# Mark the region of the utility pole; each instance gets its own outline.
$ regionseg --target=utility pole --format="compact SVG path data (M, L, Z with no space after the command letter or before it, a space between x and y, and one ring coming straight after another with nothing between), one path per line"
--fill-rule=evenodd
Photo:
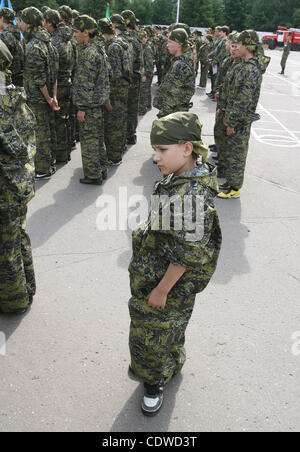
M179 23L180 9L180 0L178 0L177 5L177 17L176 22Z

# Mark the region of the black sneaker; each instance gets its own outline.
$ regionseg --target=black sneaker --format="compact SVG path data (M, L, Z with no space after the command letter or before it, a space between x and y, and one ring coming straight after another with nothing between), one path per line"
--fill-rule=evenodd
M51 179L52 174L51 173L45 174L47 173L36 173L35 176L35 180L47 180Z
M163 402L163 388L159 386L153 386L149 385L146 383L144 383L144 396L142 400L141 407L142 411L145 416L154 416L158 413L162 406Z
M91 179L87 177L85 177L80 179L80 183L90 185L102 185L103 180L102 179L102 178L95 179Z

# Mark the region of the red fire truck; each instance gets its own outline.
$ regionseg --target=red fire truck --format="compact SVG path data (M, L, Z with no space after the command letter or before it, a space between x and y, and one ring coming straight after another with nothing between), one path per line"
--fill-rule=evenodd
M291 34L292 50L300 50L300 29L292 28L289 29L285 27L279 26L278 27L276 34L268 35L263 36L262 40L265 41L270 40L270 39L274 40L275 47L277 45L282 47L287 40L288 33L289 34Z

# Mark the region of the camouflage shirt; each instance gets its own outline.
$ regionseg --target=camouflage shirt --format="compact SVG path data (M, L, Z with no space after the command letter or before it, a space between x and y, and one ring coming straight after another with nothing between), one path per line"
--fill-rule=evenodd
M153 77L154 69L155 56L153 46L152 44L147 42L143 48L144 68L144 72L146 77L149 78Z
M124 81L127 85L130 80L131 76L131 67L129 51L129 45L124 41L115 37L111 40L110 40L106 47L106 51L111 68L111 75L110 80L110 84L117 87L119 83L124 83Z
M187 270L170 292L170 297L186 297L204 290L215 271L221 245L221 232L217 213L214 204L214 198L218 190L216 170L211 164L203 164L184 173L179 176L172 174L162 179L155 187L152 200L160 199L162 203L152 202L149 218L133 234L133 254L129 268L132 293L142 292L146 297L158 284L165 274L170 264L182 266ZM170 222L167 227L163 227L166 213L170 213ZM201 224L201 231L195 232L191 226L192 223ZM184 202L190 201L189 207L184 210ZM182 227L177 227L181 221Z
M227 121L229 127L235 128L239 125L249 125L254 121L259 119L259 115L256 113L256 109L259 99L262 80L262 72L257 58L252 58L248 60L241 60L233 66L232 70L226 78L224 89L222 91L222 107L223 113Z
M191 99L195 92L195 79L194 64L189 52L186 52L177 57L173 58L172 65L165 77L154 99L153 105L160 110L168 113L168 112L172 113L177 106L189 105Z
M59 64L59 59L57 51L51 42L50 35L43 29L40 27L32 33L26 46L25 55L25 64L23 77L24 79L24 86L27 97L27 101L31 103L46 103L46 101L40 90L40 89L46 85L48 90L49 96L53 97L53 89L57 79Z
M80 110L85 111L86 109L95 108L105 105L109 99L110 89L109 75L110 71L110 66L106 54L94 39L92 39L85 45L79 45L78 47L77 64L74 77L73 86L73 104Z
M31 200L34 195L34 156L36 151L35 144L35 118L33 114L26 104L24 92L17 88L13 87L7 87L4 94L0 93L0 222L4 223L12 220L20 216L25 205Z
M10 71L12 72L12 76L14 83L18 78L22 81L23 72L24 68L25 50L24 44L21 38L20 30L15 25L10 25L0 33L0 38L6 45L11 53L13 57L13 61L10 67Z
M51 41L55 48L57 49L59 57L58 85L63 86L71 86L71 78L74 66L75 66L75 57L73 49L73 46L71 42L73 34L70 28L61 23L58 26L51 35Z
M141 41L140 43L137 33L135 31L131 31L127 34L132 38L133 56L133 75L138 78L144 73L143 60L142 51L143 53Z

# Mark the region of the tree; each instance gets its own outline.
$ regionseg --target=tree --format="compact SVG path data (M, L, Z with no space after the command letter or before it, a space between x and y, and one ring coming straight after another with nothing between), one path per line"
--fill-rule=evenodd
M300 28L300 8L296 8L298 9L295 9L293 16L293 27L298 28Z
M213 4L213 0L182 0L182 5L181 9L180 22L183 22L193 27L214 27Z
M152 24L153 7L152 2L151 0L132 0L129 5L129 9L130 9L134 12L136 16L140 21L140 23L144 25L147 24Z
M225 15L226 23L232 30L241 31L246 28L246 22L251 6L250 8L251 3L247 0L225 0Z
M155 24L166 25L171 25L169 24L176 22L177 0L154 0L153 3L153 23Z

